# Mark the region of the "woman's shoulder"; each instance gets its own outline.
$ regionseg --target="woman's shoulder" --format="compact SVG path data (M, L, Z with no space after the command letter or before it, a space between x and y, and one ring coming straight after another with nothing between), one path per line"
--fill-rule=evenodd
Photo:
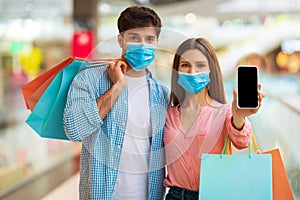
M214 106L215 107L222 107L230 105L231 104L226 103L222 103L214 99L211 99L211 100L210 104Z
M167 111L167 115L170 115L175 116L179 115L179 113L178 106L170 106L172 105L168 106Z
M169 105L167 109L168 112L173 112L177 110L178 108L177 109L178 106Z
M210 105L211 106L208 106L214 110L221 110L219 111L230 110L231 108L231 104L227 103L221 103L215 100L213 100Z

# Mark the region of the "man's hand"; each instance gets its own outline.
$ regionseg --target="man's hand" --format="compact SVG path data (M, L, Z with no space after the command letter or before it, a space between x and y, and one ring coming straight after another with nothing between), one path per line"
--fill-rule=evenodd
M116 60L114 65L113 63L108 66L108 76L111 80L113 84L109 90L101 96L96 99L96 101L99 113L101 119L104 119L105 117L111 109L126 86L126 81L125 77L126 71L127 66L125 62L120 60Z
M108 67L108 76L113 83L114 84L116 83L125 81L125 77L126 71L127 66L125 62L120 60L116 60L115 64L110 64Z

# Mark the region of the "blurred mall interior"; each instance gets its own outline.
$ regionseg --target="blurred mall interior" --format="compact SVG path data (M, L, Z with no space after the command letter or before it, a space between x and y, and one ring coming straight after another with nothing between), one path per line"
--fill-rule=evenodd
M189 37L205 37L213 44L219 57L224 77L227 101L232 102L232 90L235 86L235 67L239 64L254 64L260 67L260 81L263 90L267 95L258 114L250 117L261 151L279 148L286 168L291 187L296 199L300 199L300 56L300 0L264 0L158 0L0 0L0 191L0 199L7 200L28 199L32 200L43 199L78 199L78 175L81 144L64 140L42 138L31 129L25 122L30 113L25 104L21 90L23 85L41 73L71 56L93 59L115 58L121 54L116 39L118 32L116 24L119 13L130 5L144 5L152 8L162 17L163 29L155 62L151 67L154 75L169 87L172 58L176 48L180 42Z

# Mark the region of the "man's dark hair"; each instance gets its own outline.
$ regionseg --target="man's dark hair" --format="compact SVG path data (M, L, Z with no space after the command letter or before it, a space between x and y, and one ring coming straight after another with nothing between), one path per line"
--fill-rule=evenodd
M149 27L156 27L156 33L157 37L159 36L161 29L162 25L160 17L156 14L156 12L149 8L141 6L133 6L126 8L120 15L118 19L118 25L119 33L122 34L126 31L132 29L136 28Z

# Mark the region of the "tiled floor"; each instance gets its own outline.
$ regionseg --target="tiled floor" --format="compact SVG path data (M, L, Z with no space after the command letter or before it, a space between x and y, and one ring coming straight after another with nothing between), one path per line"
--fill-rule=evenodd
M73 175L77 173L79 169L79 157L73 159L64 161L64 162L57 166L55 168L33 177L32 179L27 181L22 184L24 185L19 185L18 189L1 198L3 200L18 200L25 199L36 200L40 200L56 188L60 188L65 181L70 179ZM69 190L64 190L64 186L63 188L64 192L60 192L57 194L61 197L55 199L71 200L75 198L65 198L64 195L66 194L70 194L74 193L75 197L78 194L77 189L75 186L77 183L73 181L76 179L71 179L70 182L73 183L73 188Z
M67 200L75 200L79 199L79 172L75 174L70 178L68 179L56 188L41 199L42 200L56 200L60 199Z
M26 119L30 112L26 109L20 88L12 88L1 100L3 104L0 109L1 113L0 118L0 199L7 200L17 200L22 199L39 200L48 193L79 170L79 155L81 147L81 143L75 143L68 141L53 140L42 138L33 131L25 122Z

